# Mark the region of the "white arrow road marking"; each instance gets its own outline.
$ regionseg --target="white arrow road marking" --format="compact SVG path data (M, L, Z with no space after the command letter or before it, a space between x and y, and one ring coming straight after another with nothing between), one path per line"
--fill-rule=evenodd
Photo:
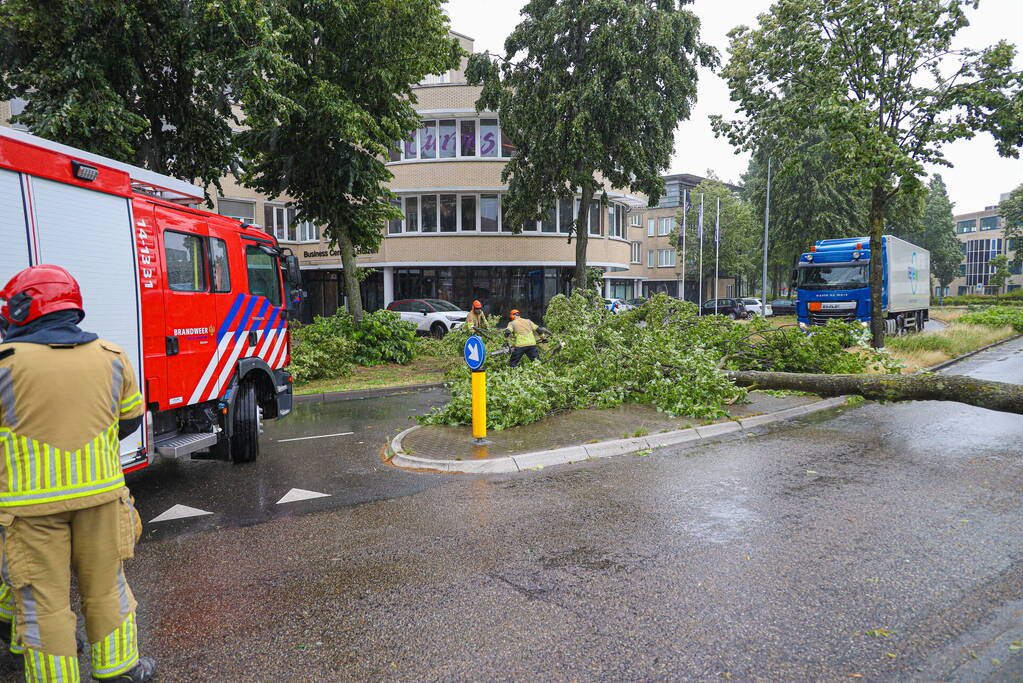
M293 488L283 497L276 504L281 504L323 497L330 497L331 494L322 493L295 488Z
M150 523L161 522L197 516L210 515L214 513L207 511L179 504L177 504L150 521Z
M351 435L355 432L346 432L344 433L340 433L324 435L302 437L279 440L278 439L278 443L289 442L303 440L316 439L333 437Z
M475 362L479 362L479 347L475 344L470 344L468 348L468 357L470 361Z

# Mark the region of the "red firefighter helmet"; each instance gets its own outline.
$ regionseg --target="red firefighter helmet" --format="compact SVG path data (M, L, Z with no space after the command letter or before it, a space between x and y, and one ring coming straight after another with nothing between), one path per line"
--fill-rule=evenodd
M512 309L510 313L510 317L513 318L517 317L520 315L520 311L517 309Z
M482 308L482 304L479 300L475 300L474 302L473 300L472 306L474 309L478 309Z
M63 310L76 310L84 312L81 291L79 285L73 276L64 268L53 265L37 265L25 269L16 274L0 292L0 300L4 301L0 311L0 315L12 324L21 326L48 314Z

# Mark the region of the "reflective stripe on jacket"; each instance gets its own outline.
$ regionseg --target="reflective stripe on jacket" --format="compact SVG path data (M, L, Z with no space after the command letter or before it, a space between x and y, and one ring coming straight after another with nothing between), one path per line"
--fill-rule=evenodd
M537 346L536 338L534 333L538 329L538 325L527 319L519 317L511 321L508 325L507 329L511 331L513 335L513 342L514 346L518 347Z
M471 329L486 329L486 323L485 314L481 311L478 313L474 310L468 313L466 320L466 324Z
M104 502L125 484L120 463L118 421L142 416L145 410L133 368L121 348L99 339L90 343L68 347L16 343L0 344L0 351L14 351L0 358L0 508L15 513L38 515L84 508Z

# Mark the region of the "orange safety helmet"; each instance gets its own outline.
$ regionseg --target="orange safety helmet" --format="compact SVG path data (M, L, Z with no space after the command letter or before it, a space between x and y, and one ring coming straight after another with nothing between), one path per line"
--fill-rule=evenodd
M482 308L482 303L478 300L474 300L472 305L473 309Z
M512 309L510 313L510 318L514 318L520 315L520 311L517 309Z
M3 302L0 312L0 316L14 325L22 326L45 315L63 310L78 310L84 318L83 304L80 286L72 275L62 267L51 265L37 265L25 269L16 274L0 292L0 298Z

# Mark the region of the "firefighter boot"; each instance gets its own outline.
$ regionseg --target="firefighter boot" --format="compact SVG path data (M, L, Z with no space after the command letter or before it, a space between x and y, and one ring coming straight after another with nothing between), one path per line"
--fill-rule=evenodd
M155 662L152 658L144 657L140 657L137 664L130 670L113 677L102 678L92 677L96 680L105 682L126 683L136 683L151 680L156 668Z

